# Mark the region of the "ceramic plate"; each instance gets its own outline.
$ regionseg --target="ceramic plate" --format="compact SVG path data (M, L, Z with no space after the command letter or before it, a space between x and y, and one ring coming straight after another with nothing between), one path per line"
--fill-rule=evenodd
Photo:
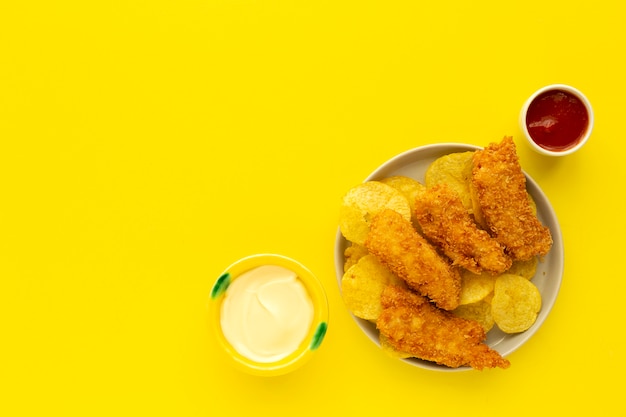
M533 326L525 332L517 334L506 334L502 332L495 326L487 335L486 343L505 357L521 347L540 327L546 319L556 300L562 279L564 260L562 236L556 215L548 199L534 180L526 174L527 188L537 205L537 216L542 223L550 229L554 241L553 246L547 256L539 262L533 282L538 288L542 296L542 308ZM366 180L376 180L395 175L402 175L410 177L424 183L424 174L429 165L437 158L450 153L476 150L480 147L466 144L446 143L423 146L405 152L387 161L366 178ZM338 230L335 248L335 266L337 279L340 290L343 273L344 251L349 245ZM414 358L401 360L418 367L441 371L450 371L469 370L469 367L451 368ZM378 332L373 323L358 318L353 316L357 324L372 342L380 346Z

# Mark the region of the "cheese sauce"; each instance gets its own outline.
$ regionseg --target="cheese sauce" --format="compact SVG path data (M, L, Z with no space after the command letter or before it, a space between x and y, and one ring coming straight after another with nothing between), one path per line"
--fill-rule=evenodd
M314 307L307 290L294 272L286 268L273 265L265 265L246 272L233 281L228 287L221 308L221 326L224 336L237 352L251 360L262 363L274 362L284 358L296 350L306 337L312 325L314 313Z

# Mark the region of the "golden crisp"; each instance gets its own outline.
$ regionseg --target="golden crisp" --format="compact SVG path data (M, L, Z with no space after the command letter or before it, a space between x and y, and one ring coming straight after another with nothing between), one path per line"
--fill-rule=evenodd
M413 227L411 223L396 212L386 209L375 215L371 220L369 233L364 245L385 265L412 288L430 299L438 306L446 310L452 310L458 306L460 297L461 279L459 271L451 266Z
M488 273L476 274L466 270L462 270L461 275L461 292L459 305L464 305L471 304L485 299L494 289L494 285L496 277Z
M352 266L358 262L361 258L369 253L367 249L363 246L355 243L352 243L345 249L344 254L345 261L344 264L344 273Z
M415 216L424 235L432 242L447 256L451 259L454 265L460 266L478 274L484 270L496 274L504 272L511 266L512 260L504 253L504 247L484 230L479 229L464 207L458 194L447 183L442 183L429 188L418 196L416 203Z
M427 188L422 183L410 177L399 175L387 177L379 181L394 188L401 192L407 199L409 203L413 222L415 226L415 220L414 216L415 210L415 199Z
M471 176L473 151L468 151L449 154L438 158L430 164L425 173L425 186L429 188L444 183L457 192L466 210L471 214L473 209L469 189L469 184Z
M347 307L355 316L366 320L375 321L382 310L380 299L383 288L389 284L403 285L403 282L384 266L372 255L367 255L363 257L344 274L342 278L342 296Z
M538 257L534 256L528 260L522 261L514 261L510 269L506 272L514 275L518 275L522 276L527 279L531 280L535 275L537 270L538 262L539 262Z
M541 224L534 213L529 200L526 188L526 179L519 163L515 145L511 137L506 137L498 144L494 143L482 150L474 152L471 185L471 194L476 203L474 213L476 219L484 225L494 238L504 246L507 253L514 260L527 260L537 255L542 256L547 254L553 243L550 230Z
M409 202L401 192L390 186L377 181L370 181L358 185L350 189L343 198L339 218L339 226L342 234L348 241L363 245L369 229L369 223L371 216L385 209L391 209L401 214L404 219L411 220L411 211Z
M541 308L542 301L540 292L532 282L525 278L517 275L507 274L503 274L496 279L494 287L493 297L491 301L493 319L499 328L506 333L517 333L525 331L533 325Z
M459 317L469 320L473 320L481 324L487 334L492 329L495 323L491 311L491 304L483 299L477 302L469 304L461 305L451 312Z
M384 290L381 299L383 310L376 323L380 332L397 351L408 353L416 357L450 367L470 366L476 369L493 368L508 368L511 364L497 352L484 343L486 336L484 329L478 322L457 317L453 313L439 309L430 303L428 299L407 289L388 285Z

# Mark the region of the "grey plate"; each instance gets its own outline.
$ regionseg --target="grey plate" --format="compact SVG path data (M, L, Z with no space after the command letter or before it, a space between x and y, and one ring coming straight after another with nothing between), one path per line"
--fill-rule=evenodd
M505 334L495 327L488 333L486 343L505 357L523 345L540 327L546 319L556 300L561 284L564 267L564 252L562 236L557 217L547 197L533 179L526 174L528 192L533 198L537 206L537 215L540 221L550 229L554 243L549 253L538 265L533 282L538 288L542 296L542 308L533 326L525 332L517 334ZM376 180L395 175L402 175L410 177L424 183L424 174L429 165L436 159L444 155L457 152L472 151L480 148L472 145L453 143L445 143L424 146L413 149L400 154L386 162L367 177L365 181ZM341 291L341 280L343 275L344 251L349 245L338 230L335 247L335 266L338 285ZM431 370L452 372L472 369L468 367L451 368L415 358L401 359L411 365ZM379 334L373 323L353 316L354 320L372 342L380 346L379 339Z

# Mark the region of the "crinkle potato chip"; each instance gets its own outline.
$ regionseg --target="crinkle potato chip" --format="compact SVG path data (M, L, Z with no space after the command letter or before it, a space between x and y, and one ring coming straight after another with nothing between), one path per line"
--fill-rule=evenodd
M343 275L341 284L342 286L342 296L347 307L355 316L366 320L375 321L382 312L382 307L380 298L383 290L388 284L404 285L403 281L382 265L374 255L369 254L364 256Z
M538 263L538 257L535 256L530 259L526 261L513 261L511 268L506 272L510 274L523 276L525 278L530 280L534 277L537 269Z
M451 312L459 317L476 321L482 325L486 333L492 329L495 323L491 311L492 308L489 302L483 300L469 304L461 305Z
M475 303L482 300L493 291L494 287L495 277L487 272L480 274L475 274L467 270L462 270L461 277L461 292L459 305L463 305Z
M407 221L411 221L411 210L410 205L406 197L398 190L388 185L378 181L369 181L351 188L344 196L340 210L339 221L339 226L342 234L348 241L363 245L369 230L369 222L371 217L384 209L390 209L395 211L402 215Z
M344 266L344 273L352 266L356 264L361 258L369 253L369 252L365 246L360 245L353 243L345 249L344 254L345 259Z
M465 208L471 213L473 212L473 206L470 194L470 182L473 163L472 159L474 152L471 151L448 154L438 158L430 164L425 173L425 187L431 187L438 184L444 183L448 184L451 188L459 194Z
M491 301L493 319L499 328L506 333L517 333L525 331L531 327L535 322L542 305L541 294L535 285L529 280L519 275L507 274L503 274L498 276L495 282L493 299Z
M402 193L407 199L409 203L411 211L411 214L415 224L417 224L414 217L415 209L415 202L419 194L423 192L426 187L418 181L410 177L399 175L383 178L380 182L389 185Z

